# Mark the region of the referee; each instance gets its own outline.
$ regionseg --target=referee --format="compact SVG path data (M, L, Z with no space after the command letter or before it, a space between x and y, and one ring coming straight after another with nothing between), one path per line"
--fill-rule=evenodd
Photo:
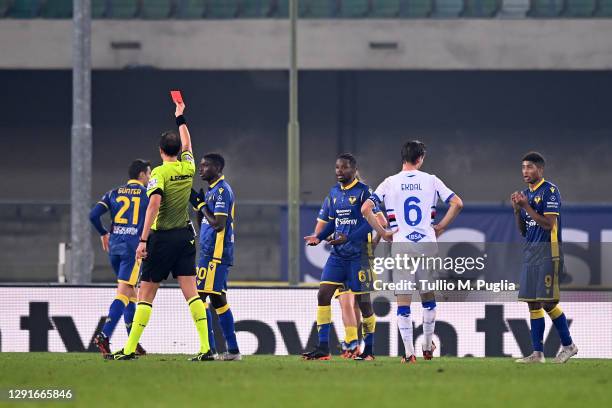
M179 132L169 131L162 133L159 148L163 164L153 169L147 189L149 201L142 233L136 253L137 258L143 259L141 281L138 302L130 334L125 347L107 358L117 360L128 360L136 358L135 349L151 315L153 301L161 281L167 279L170 272L177 280L188 304L200 338L200 349L198 355L192 358L193 361L206 361L214 359L209 347L205 306L197 292L195 276L195 258L196 252L194 232L189 220L188 207L195 167L190 136L183 113L186 105L182 102L176 104L175 116Z

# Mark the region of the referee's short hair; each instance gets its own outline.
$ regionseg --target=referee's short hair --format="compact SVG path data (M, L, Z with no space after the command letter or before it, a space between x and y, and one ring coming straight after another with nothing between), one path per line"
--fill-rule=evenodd
M426 152L426 145L418 140L413 140L405 143L401 150L402 160L405 163L416 164L419 158L423 157Z
M141 159L135 159L130 165L128 170L128 174L130 179L137 179L141 172L145 172L146 173L148 168L151 166L151 162Z
M178 156L181 149L181 143L180 136L174 130L170 130L162 133L159 145L160 149L168 156Z
M545 160L543 156L543 155L538 152L534 151L530 151L532 152L529 152L523 156L522 161L526 161L534 163L537 167L545 167Z
M223 156L221 154L215 153L210 153L203 156L204 160L212 162L214 165L218 167L220 172L222 172L224 168L225 164L225 160Z

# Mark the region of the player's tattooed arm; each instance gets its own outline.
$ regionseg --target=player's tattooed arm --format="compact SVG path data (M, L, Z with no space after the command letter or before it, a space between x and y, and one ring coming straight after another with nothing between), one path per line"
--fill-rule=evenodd
M526 236L526 225L521 215L521 208L517 203L517 199L519 192L517 191L512 194L510 198L514 213L518 229L522 236Z
M521 208L524 209L531 218L533 220L542 228L546 230L551 230L556 222L556 214L550 214L542 215L536 212L534 208L529 204L527 196L523 193L519 192L515 197L516 204Z

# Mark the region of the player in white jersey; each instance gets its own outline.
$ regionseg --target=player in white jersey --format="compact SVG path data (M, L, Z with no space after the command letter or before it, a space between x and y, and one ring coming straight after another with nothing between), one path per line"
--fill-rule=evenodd
M417 141L409 141L402 147L402 171L385 179L378 187L375 192L362 206L362 213L369 223L385 241L394 242L392 253L408 253L414 256L435 256L437 249L437 237L446 229L463 208L463 201L437 177L419 170L423 163L426 151L424 143ZM413 331L410 307L412 296L409 292L396 291L397 303L398 327L404 344L405 355L402 359L402 363L416 363L416 358L414 352ZM436 307L434 291L420 291L423 310L423 358L431 361L435 347L432 339L434 335ZM383 203L390 218L390 225L396 227L387 231L378 223L372 209ZM449 204L448 211L438 224L433 224L432 211L439 199ZM415 271L410 272L396 269L394 273L394 280L403 273L412 273L413 279Z

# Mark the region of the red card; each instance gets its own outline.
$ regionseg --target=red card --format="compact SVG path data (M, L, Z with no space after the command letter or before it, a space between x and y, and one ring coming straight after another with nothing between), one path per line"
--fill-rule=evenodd
M174 90L170 91L172 99L175 103L183 103L183 99L180 91L178 90Z

